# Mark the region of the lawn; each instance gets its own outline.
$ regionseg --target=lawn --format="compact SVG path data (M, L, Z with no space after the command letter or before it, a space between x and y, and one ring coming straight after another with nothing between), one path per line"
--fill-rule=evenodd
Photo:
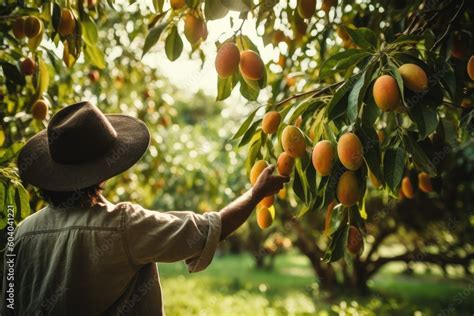
M305 257L294 253L277 257L274 271L261 271L255 269L251 257L246 255L228 255L214 258L213 263L203 272L192 274L188 273L183 263L159 264L166 312L170 315L307 315L471 315L474 310L474 283L463 280L452 280L433 275L420 275L410 276L395 274L387 270L376 276L370 283L372 294L368 297L338 295L330 299L320 293L312 271Z

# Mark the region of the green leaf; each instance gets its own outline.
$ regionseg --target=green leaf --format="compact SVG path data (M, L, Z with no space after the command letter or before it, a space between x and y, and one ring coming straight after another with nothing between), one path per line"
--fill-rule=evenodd
M398 70L398 68L393 62L389 61L388 64L388 65L390 72L396 81L399 89L402 102L404 103L405 98L404 93L404 89L403 80Z
M372 127L375 122L379 116L380 114L380 110L376 105L372 93L367 93L366 96L365 104L364 104L362 112L362 125L368 127Z
M245 50L251 50L258 53L258 49L256 45L252 42L248 36L244 35L240 35L236 37L236 44L238 47L240 51Z
M164 0L153 0L153 6L155 10L155 11L160 12L164 11L163 10Z
M32 38L29 38L28 41L28 46L31 51L35 51L41 43L43 37L44 31L44 27L43 27L38 35Z
M295 168L296 172L295 173L295 178L297 175L300 181L301 181L301 185L303 190L304 199L302 201L307 205L309 205L310 194L309 193L309 185L306 176L302 161L301 159L296 159L295 164Z
M239 147L241 147L245 145L251 140L257 129L257 128L261 123L262 119L260 119L251 124L251 125L244 134L238 146Z
M364 90L364 86L366 83L366 72L363 72L359 79L355 83L348 97L348 103L346 115L348 119L349 123L354 123L358 115L360 105L364 96L365 91ZM368 77L370 78L370 74Z
M8 218L6 205L5 201L6 197L6 190L5 183L2 181L0 181L0 225L0 229L3 229L7 224L7 218Z
M342 84L336 91L327 107L328 120L333 120L340 116L344 113L347 108L346 100L344 98L352 87L354 83L359 79L360 75L359 73L353 77Z
M22 74L17 66L6 62L5 61L1 61L1 62L3 73L8 81L14 82L16 84L24 86L26 83L25 77Z
M392 42L389 44L403 44L412 43L416 43L421 40L422 37L418 35L410 34L403 34L397 38Z
M344 27L344 28L347 32L355 44L360 47L363 48L367 49L372 48L372 49L376 48L377 44L377 36L371 29L364 27L359 28L355 29Z
M323 260L327 262L334 262L338 260L344 256L345 251L347 244L348 232L349 226L347 221L343 221L339 227L336 232L331 235L330 243L324 255Z
M345 71L349 68L357 64L362 60L370 56L370 53L359 49L349 49L342 52L336 54L332 56L328 59L322 64L319 77L320 77L320 80L324 79L338 72Z
M172 61L176 60L181 54L183 49L183 42L179 34L176 26L173 26L165 42L165 48L166 54L169 60Z
M11 160L16 156L23 146L25 144L22 142L14 142L10 147L6 148L0 148L0 164Z
M303 101L292 107L294 110L288 121L289 123L293 122L303 113L310 107L315 104L320 102L319 100L311 97L304 99Z
M399 186L402 179L405 165L405 154L403 148L391 148L385 151L383 163L384 177L385 181L389 187L394 193L398 191Z
M82 37L84 41L87 45L93 46L97 45L98 33L97 27L94 21L89 15L85 14L84 13L83 18L84 19L81 23Z
M419 134L419 139L424 139L430 134L435 131L438 125L439 121L437 113L435 109L423 103L409 108L408 112L410 116L418 128Z
M407 152L411 154L415 163L422 167L420 168L430 174L433 177L437 175L436 166L431 162L429 153L425 152L425 146L423 146L423 142L418 142L415 140L416 134L414 133L406 133L403 138L406 148ZM427 142L429 141L424 141Z
M49 73L47 65L41 57L38 57L38 64L39 72L37 88L37 95L38 97L42 95L47 90L49 83Z
M150 30L146 37L143 50L142 57L157 43L163 31L167 25L169 23L165 22L164 22L157 25Z
M15 186L16 188L16 193L15 200L16 200L17 212L19 209L20 213L21 219L23 219L30 215L31 212L29 202L29 195L25 188L20 184Z
M292 187L294 192L299 199L304 202L306 202L306 194L303 182L303 180L299 172L295 172L294 174L293 187Z
M337 185L339 178L343 173L345 170L341 163L337 160L331 171L331 173L328 177L324 192L324 207L327 207L331 202L335 200L336 196L336 191Z
M257 136L256 138L255 135L250 145L250 146L246 163L247 170L249 171L254 164L257 159L260 155L260 152L262 140L261 137Z
M221 1L217 0L205 0L205 2L204 13L207 20L215 20L223 18L228 13L228 9L223 5L222 5Z
M232 140L234 140L242 136L248 128L253 120L257 112L261 107L259 106L253 111L252 111L242 124L238 130L235 134L231 139Z
M340 227L346 216L345 208L344 208L342 204L338 204L338 205L334 207L331 213L331 216L328 229L328 235L333 235L334 232Z
M104 69L106 67L105 58L103 52L96 46L94 46L86 45L85 50L85 56L86 60L100 69Z
M361 75L354 85L348 97L348 101L347 116L349 123L354 123L358 115L360 107L366 95L367 90L372 80L372 73L377 63L373 62L368 65L366 69Z
M229 97L232 91L233 87L232 76L230 76L226 78L222 78L218 77L218 93L216 99L216 101L220 101L224 100Z
M230 10L234 11L243 12L249 11L251 7L251 0L220 0L220 1L224 6ZM217 1L219 0L214 0Z
M376 177L378 179L381 181L383 179L382 175L381 166L381 159L380 146L377 134L373 127L371 126L369 127L364 127L357 130L357 134L361 140L363 147L364 154L364 158L369 168Z
M259 94L259 90L256 90L250 86L249 85L243 78L239 73L240 91L241 95L245 98L250 101L254 101L257 100Z

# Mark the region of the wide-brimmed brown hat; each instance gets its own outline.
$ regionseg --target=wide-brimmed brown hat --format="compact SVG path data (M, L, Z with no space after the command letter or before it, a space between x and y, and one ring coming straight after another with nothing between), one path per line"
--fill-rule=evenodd
M88 102L80 102L66 107L55 114L51 119L46 130L41 131L30 139L21 150L18 157L18 165L20 177L23 181L45 190L56 191L72 191L92 186L112 177L126 170L136 163L147 149L150 141L149 131L143 122L130 116L118 114L109 114L105 115L95 106Z

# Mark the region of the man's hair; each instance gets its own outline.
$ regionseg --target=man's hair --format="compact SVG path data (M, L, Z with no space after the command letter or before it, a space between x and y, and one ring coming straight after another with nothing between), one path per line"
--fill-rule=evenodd
M43 189L39 189L40 196L47 202L52 205L56 207L91 207L95 205L99 200L100 195L103 189L102 184L97 184L85 188L72 191L51 191Z

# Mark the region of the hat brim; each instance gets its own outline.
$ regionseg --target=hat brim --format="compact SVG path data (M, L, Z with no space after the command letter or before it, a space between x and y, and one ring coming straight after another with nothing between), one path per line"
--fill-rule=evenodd
M21 179L34 186L51 191L72 191L88 187L99 183L125 171L135 164L147 150L150 142L150 134L145 124L139 120L126 115L108 114L107 118L115 129L117 133L116 141L109 151L99 158L89 162L78 164L61 164L53 161L49 151L48 139L46 129L31 138L22 149L18 157L18 166Z

